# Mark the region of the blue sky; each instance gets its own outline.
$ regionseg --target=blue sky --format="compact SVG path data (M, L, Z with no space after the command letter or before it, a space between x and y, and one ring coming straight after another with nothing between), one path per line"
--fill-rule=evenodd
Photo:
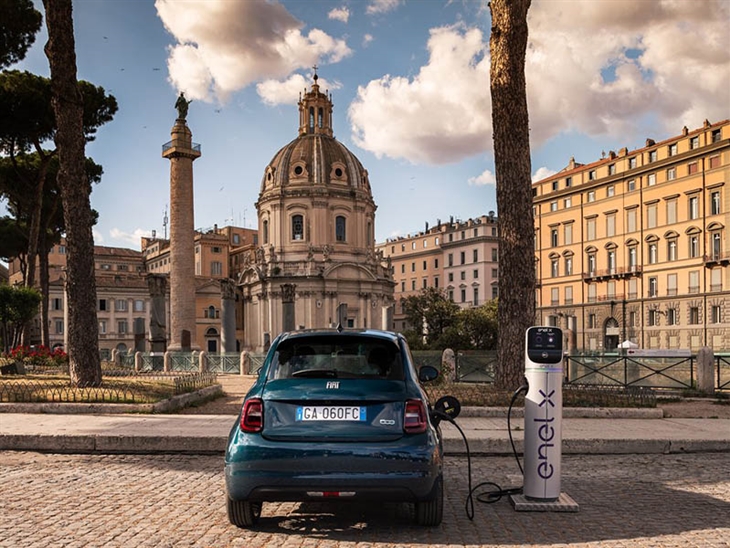
M169 201L169 162L161 157L161 145L167 141L177 113L173 106L179 89L194 99L187 118L195 142L202 144L202 156L194 164L196 227L231 224L256 228L256 206L263 170L278 150L298 135L297 93L311 84L312 66L317 63L321 86L333 94L335 136L359 157L369 174L376 205L376 240L414 233L439 220L466 219L496 210L489 88L489 13L485 2L473 0L294 0L278 2L214 0L74 1L78 77L102 86L117 98L120 111L87 148L87 155L105 167L102 182L93 189L92 204L101 214L95 230L96 244L139 249L139 236L163 233L163 216ZM680 133L682 126L699 127L706 118L713 122L730 117L730 50L727 46L730 3L724 0L534 0L529 14L530 34L527 61L528 98L531 122L532 172L540 178L563 169L572 157L585 164L600 158L602 151L639 148L648 136L658 140ZM26 59L15 67L48 76L48 64L42 50L46 37L44 28Z

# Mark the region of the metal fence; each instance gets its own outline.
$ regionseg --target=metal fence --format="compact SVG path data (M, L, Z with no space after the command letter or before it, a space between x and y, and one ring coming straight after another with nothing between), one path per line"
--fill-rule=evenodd
M256 374L261 367L263 367L266 356L266 353L249 353L248 370L244 372L247 374Z
M211 353L206 355L207 363L207 370L211 372L222 373L240 373L240 362L241 358L239 353L223 353L219 354Z
M496 363L497 365L497 355L496 351L459 351L456 356L456 379L461 382L491 383L494 382Z
M730 390L730 356L715 356L716 364L716 369L717 373L716 380L716 388L719 390Z

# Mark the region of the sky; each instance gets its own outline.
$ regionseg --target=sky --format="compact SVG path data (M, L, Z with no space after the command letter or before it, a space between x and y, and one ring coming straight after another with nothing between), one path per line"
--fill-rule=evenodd
M178 112L173 107L180 90L191 100L187 122L203 154L194 164L195 226L203 229L231 224L257 228L256 203L264 170L279 149L298 136L298 95L312 84L313 66L317 64L320 87L332 93L334 136L357 156L368 171L376 207L376 241L415 233L451 217L464 220L497 211L489 84L489 10L486 2L474 0L106 0L75 0L74 9L78 78L105 88L120 104L114 120L99 129L96 140L87 145L86 154L104 167L103 179L93 190L91 200L100 217L94 231L95 244L139 249L141 236L165 235L164 216L169 207L169 161L160 156ZM544 178L565 168L573 156L580 163L593 162L610 150L642 148L647 137L659 140L680 134L682 126L693 128L730 117L730 0L533 0L528 16L529 34L526 68L533 180ZM45 25L25 60L11 68L48 76Z

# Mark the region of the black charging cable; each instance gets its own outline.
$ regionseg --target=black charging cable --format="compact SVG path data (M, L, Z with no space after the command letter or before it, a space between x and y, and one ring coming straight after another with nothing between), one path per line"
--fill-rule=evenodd
M440 418L449 422L459 431L464 441L467 455L468 479L468 494L465 503L465 509L467 517L472 521L474 517L474 498L479 502L490 504L498 501L504 496L522 493L523 486L512 488L504 489L494 482L489 481L481 482L472 488L472 477L471 456L468 441L464 432L451 416L439 410L434 410L433 414ZM514 455L521 473L524 475L523 468L518 456L512 435L511 426L511 415L512 409L519 395L523 392L527 392L529 388L527 384L523 384L513 394L509 405L507 418L509 438ZM489 486L495 489L474 495L477 490Z

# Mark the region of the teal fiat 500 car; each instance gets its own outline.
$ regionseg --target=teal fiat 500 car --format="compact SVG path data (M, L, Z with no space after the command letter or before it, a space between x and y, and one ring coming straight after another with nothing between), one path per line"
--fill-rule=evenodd
M340 328L296 331L279 335L273 342L255 383L244 399L241 412L229 435L225 461L228 517L231 523L239 527L251 527L258 522L264 501L320 501L367 500L414 503L416 522L429 527L441 524L443 507L443 449L437 419L430 417L430 405L420 383L434 380L439 373L434 367L424 366L416 371L407 343L400 334L373 330L344 330Z

